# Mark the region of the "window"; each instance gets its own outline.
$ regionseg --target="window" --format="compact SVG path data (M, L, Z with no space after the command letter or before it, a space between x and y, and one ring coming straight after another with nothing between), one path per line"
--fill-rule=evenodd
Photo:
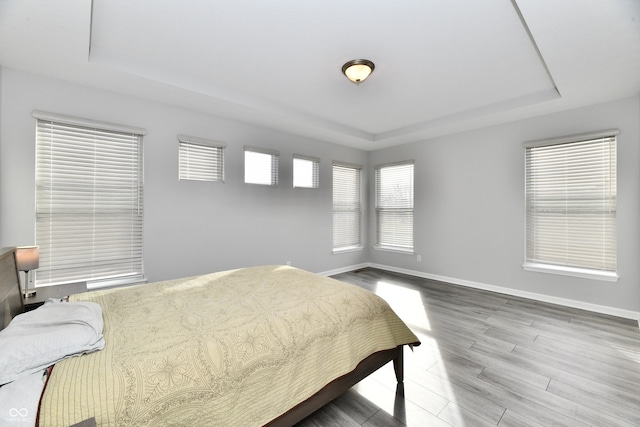
M528 270L550 272L581 277L599 278L605 280L616 280L616 140L617 130L600 133L525 143L526 252L524 268Z
M344 163L333 162L333 253L362 249L361 234L361 220L362 216L361 197L361 183L362 167L358 165L352 165Z
M293 188L319 188L319 167L320 159L313 157L311 157L294 154L293 157Z
M178 135L179 147L179 180L192 180L205 181L224 182L224 149L226 145L221 142L184 135Z
M278 165L279 151L271 150L245 146L245 183L272 186L278 186Z
M142 258L143 208L143 166L142 137L144 130L39 112L33 112L37 120L36 137L36 241L40 248L40 266L36 273L36 285L47 285L86 281L88 287L136 282L144 280Z
M377 166L375 168L376 202L376 218L377 222L376 235L376 248L404 252L413 253L413 220L414 198L414 165L413 161Z

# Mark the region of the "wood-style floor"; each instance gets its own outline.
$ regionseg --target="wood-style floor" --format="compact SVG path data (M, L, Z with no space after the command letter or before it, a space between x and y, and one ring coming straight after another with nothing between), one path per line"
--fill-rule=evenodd
M299 427L320 426L465 426L497 426L504 427L527 426L640 426L640 330L637 322L575 309L373 269L335 275L334 278L364 287L384 297L423 342L412 352L405 349L405 383L399 390L390 363L317 412L300 423Z

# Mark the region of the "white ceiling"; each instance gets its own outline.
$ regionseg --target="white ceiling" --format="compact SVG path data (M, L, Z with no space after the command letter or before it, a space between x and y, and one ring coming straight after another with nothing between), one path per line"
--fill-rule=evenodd
M0 0L0 65L205 112L366 150L376 149L556 111L618 99L640 93L640 0L272 0L64 0ZM357 87L341 74L341 66L350 59L371 59L377 67L369 79Z

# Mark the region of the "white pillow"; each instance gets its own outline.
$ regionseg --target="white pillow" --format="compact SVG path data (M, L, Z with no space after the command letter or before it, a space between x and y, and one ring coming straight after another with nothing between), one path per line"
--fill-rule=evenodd
M16 316L4 330L0 331L0 385L13 381L18 378L43 369L65 358L104 349L102 309L100 305L92 302L75 302L61 303L51 302L31 311Z

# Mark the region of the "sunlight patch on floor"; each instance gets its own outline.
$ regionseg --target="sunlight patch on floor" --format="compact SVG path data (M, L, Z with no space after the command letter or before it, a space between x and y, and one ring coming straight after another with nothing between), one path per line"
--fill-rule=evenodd
M427 314L426 314L419 291L414 290L382 281L378 281L376 285L376 294L383 298L391 307L394 311L403 321L409 325L415 325L427 330L431 329Z
M377 281L376 286L376 294L385 299L396 313L418 336L421 341L421 345L412 351L405 349L405 387L406 393L403 399L407 404L403 411L398 411L397 395L394 407L390 408L390 402L385 406L380 405L382 409L407 425L424 425L423 423L415 424L409 408L415 404L435 416L427 425L438 425L453 421L459 426L466 426L464 409L457 405L454 391L449 380L446 361L443 357L438 341L439 337L437 325L433 326L430 321L427 311L419 291L384 281ZM426 398L428 394L433 392L445 399L441 405L426 405L422 400ZM416 378L414 387L406 382L412 381L411 376L412 369L417 375L416 369L426 371L426 375L417 374L422 378ZM425 389L420 383L424 381L429 381L431 386ZM436 400L431 397L430 401Z
M640 363L640 352L631 350L615 344L610 344L610 346L614 349L619 353L620 353L622 358L628 359L634 362L639 363Z

